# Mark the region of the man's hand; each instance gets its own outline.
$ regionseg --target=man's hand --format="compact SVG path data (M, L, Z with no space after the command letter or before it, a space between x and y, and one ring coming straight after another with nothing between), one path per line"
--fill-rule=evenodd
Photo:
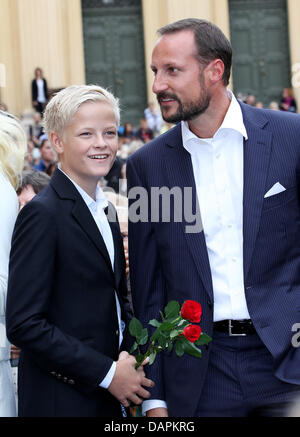
M155 409L148 410L146 413L146 417L168 417L168 410L165 408L153 408Z
M142 366L137 370L135 369L136 359L126 352L121 352L118 360L116 363L116 369L115 374L109 387L108 386L108 391L120 401L125 407L129 407L130 403L131 402L137 405L141 404L143 399L149 399L150 393L142 387L154 387L154 382L146 378Z
M18 359L19 359L21 351L21 349L20 349L15 346L11 344L11 351L10 358L11 360Z

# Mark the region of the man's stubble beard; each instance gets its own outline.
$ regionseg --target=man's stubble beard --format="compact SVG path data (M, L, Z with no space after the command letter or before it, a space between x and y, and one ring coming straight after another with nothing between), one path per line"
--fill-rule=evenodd
M171 94L162 92L157 94L157 99L160 105L161 109L162 116L165 121L169 123L177 123L181 121L190 121L194 119L198 116L204 113L207 109L210 103L211 97L206 88L204 82L203 76L201 74L199 81L202 92L200 98L196 101L190 102L184 105L181 101L175 94ZM169 116L164 113L164 109L160 103L161 98L170 98L178 102L178 107L177 111Z

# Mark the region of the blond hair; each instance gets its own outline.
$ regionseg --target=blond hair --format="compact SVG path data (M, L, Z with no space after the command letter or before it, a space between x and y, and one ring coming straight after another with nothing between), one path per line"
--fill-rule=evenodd
M120 116L119 101L107 90L96 85L72 85L58 92L48 103L45 110L43 124L45 131L50 139L50 132L55 132L61 135L69 124L81 105L86 102L106 102L111 105L113 111L115 116L117 127L120 123Z
M27 151L27 141L26 134L18 119L12 115L3 111L0 111L0 168L16 191L20 183L21 174L23 169L25 155Z

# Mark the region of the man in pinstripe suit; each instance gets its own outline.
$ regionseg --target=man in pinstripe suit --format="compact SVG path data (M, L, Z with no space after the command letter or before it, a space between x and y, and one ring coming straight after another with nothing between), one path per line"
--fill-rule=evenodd
M156 317L167 302L174 299L181 303L188 298L199 301L203 306L202 329L214 338L200 360L189 356L176 357L175 353L160 355L148 370L148 376L157 383L143 407L148 416L225 416L282 415L286 405L300 392L300 350L292 340L300 318L300 216L298 187L300 174L300 119L298 115L253 108L238 101L228 89L232 54L229 42L217 27L203 20L187 19L171 24L159 30L160 37L153 50L151 67L154 73L153 91L156 95L166 122L178 123L173 129L144 146L127 161L127 173L131 206L135 199L130 192L131 187L143 187L149 195L148 210L153 218L154 203L150 198L154 188L182 189L183 197L182 211L186 212L186 205L192 204L192 215L200 208L202 226L194 229L184 213L181 221L175 219L177 199L170 201L170 221L162 220L162 211L158 212L159 220L130 220L129 228L130 276L135 312L145 325L151 318ZM191 193L191 199L184 198L184 193Z

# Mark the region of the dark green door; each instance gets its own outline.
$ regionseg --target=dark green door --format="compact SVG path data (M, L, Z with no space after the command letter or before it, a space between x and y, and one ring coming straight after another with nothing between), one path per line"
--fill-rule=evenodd
M257 101L262 101L266 106L273 100L279 102L283 87L290 87L290 65L286 0L229 0L231 41L233 49L233 86L236 94L240 93L245 94L250 93L255 95Z
M82 0L86 78L88 84L97 84L111 90L120 100L122 123L130 122L137 126L147 105L146 92L145 67L141 0Z

